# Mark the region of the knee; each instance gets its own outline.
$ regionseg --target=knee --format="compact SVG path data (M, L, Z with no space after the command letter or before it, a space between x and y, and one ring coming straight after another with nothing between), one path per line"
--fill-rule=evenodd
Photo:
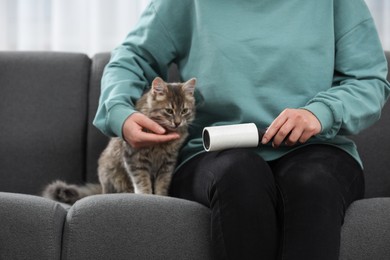
M279 174L277 177L277 181L283 194L282 195L290 200L295 199L307 204L307 203L321 205L338 206L342 200L340 189L341 188L337 181L330 173L326 166L319 169L318 166L308 167L303 168L298 167L295 169L291 169L283 174Z
M210 170L213 173L216 184L221 184L229 186L233 186L235 190L242 189L259 189L261 185L266 185L270 183L274 183L274 181L271 170L269 167L267 162L262 159L259 155L250 150L242 149L233 149L219 152L216 153L213 159L214 161Z
M243 213L247 210L252 211L253 207L266 208L276 204L277 196L277 190L272 172L267 162L258 155L250 150L240 149L235 149L216 153L214 158L214 162L210 170L214 180L208 193L211 205L215 204L215 201L221 199L224 203L240 209Z

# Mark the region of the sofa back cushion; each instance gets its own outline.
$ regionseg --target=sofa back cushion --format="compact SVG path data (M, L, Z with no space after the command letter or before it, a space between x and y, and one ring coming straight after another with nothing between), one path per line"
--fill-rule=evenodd
M101 88L101 80L103 71L105 66L108 62L110 57L110 53L98 53L92 57L92 61L90 78L89 95L88 115L87 136L86 171L86 178L87 182L98 182L97 171L97 162L100 155L102 151L106 146L108 142L109 138L102 134L92 123L96 113L99 101L100 92Z
M44 185L55 179L59 179L82 182L85 170L85 154L88 89L90 66L90 60L87 55L79 54L44 52L0 52L0 191L16 192L32 194L38 194Z

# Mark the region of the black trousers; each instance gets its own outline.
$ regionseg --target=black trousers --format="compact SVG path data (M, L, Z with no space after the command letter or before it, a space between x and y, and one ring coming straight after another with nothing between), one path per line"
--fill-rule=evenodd
M338 148L327 145L309 145L298 149L275 161L267 162L249 149L235 149L218 152L204 153L194 158L181 167L174 175L169 195L198 202L211 209L211 235L216 259L268 259L327 260L338 259L340 243L340 233L346 209L354 200L364 197L364 179L361 167L350 155Z

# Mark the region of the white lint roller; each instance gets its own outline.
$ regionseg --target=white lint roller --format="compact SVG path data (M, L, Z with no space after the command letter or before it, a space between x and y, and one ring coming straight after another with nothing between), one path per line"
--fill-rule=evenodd
M245 123L247 124L242 124L219 126L207 127L203 129L202 137L204 149L208 152L221 150L235 148L244 148L257 147L261 141L264 131L259 130L254 123Z

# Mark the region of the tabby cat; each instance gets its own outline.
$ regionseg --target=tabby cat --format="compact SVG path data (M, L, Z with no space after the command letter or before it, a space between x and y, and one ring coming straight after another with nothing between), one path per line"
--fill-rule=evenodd
M149 147L136 149L132 147L120 138L112 138L98 160L98 175L100 184L88 184L83 186L68 184L61 181L56 181L45 188L42 194L44 197L71 204L84 197L90 195L104 193L130 193L167 195L173 171L176 164L179 150L188 135L188 126L194 118L195 114L195 102L194 93L196 80L194 78L182 83L166 83L160 77L155 78L149 91L144 94L138 101L136 105L136 109L158 123L165 128L167 132L177 132L181 137L173 141L156 145Z

